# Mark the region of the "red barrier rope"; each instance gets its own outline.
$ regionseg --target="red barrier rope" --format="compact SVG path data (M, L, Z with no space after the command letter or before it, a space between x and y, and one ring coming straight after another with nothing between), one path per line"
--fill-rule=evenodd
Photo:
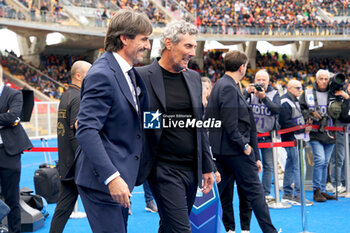
M330 127L326 126L325 129L325 130L332 131L343 131L344 133L345 129L344 127ZM321 127L318 125L312 125L312 128L314 129L318 129Z
M270 136L270 132L267 132L263 133L257 133L257 137L261 137Z
M278 130L277 133L279 135L288 133L300 130L310 126L312 126L312 129L318 129L321 127L318 125L300 125L296 126L284 129ZM325 129L325 130L330 131L340 131L344 132L345 130L345 128L343 127L336 127L334 126L330 127L326 126ZM268 132L264 132L266 133L259 133L258 132L257 137L259 137L269 136L271 134Z
M295 145L294 141L290 141L286 142L279 142L271 143L273 142L262 143L258 143L259 148L263 148L282 147L294 147ZM299 125L297 126L288 128L277 131L277 134L281 135L282 134L293 132L298 130L303 129L309 126L312 126L313 129L319 129L320 127L319 125ZM56 147L35 147L30 150L23 151L26 152L58 152L58 148ZM332 131L345 131L345 127L325 127L325 130ZM266 132L264 133L259 133L258 132L257 137L261 137L270 136L270 132Z
M26 152L58 152L58 148L56 147L34 147L30 150L23 151Z
M293 141L288 141L286 142L279 142L271 143L273 142L258 143L258 146L261 150L261 148L265 148L282 147L295 147L295 142Z

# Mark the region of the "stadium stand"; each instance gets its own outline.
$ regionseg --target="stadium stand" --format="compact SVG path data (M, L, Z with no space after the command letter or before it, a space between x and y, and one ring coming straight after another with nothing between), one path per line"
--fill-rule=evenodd
M42 64L48 64L43 68L42 72L30 65L22 61L21 57L17 57L13 52L5 52L0 53L0 61L2 66L6 68L9 72L17 78L27 83L34 88L40 91L54 100L60 99L66 87L60 82L65 80L66 85L70 74L66 69L64 64L69 64L68 62L66 63L58 58L54 59L49 58ZM56 80L52 78L53 76ZM68 60L72 59L72 57L69 59ZM49 76L52 75L52 77Z
M276 52L274 53L270 53L262 54L258 51L256 56L257 68L253 70L249 68L245 78L241 83L246 84L253 82L254 74L260 69L267 69L270 75L270 80L273 84L278 86L283 89L290 79L296 79L301 81L304 86L310 86L315 79L316 72L320 69L328 69L330 72L335 73L341 72L349 78L350 72L350 61L343 58L311 58L308 63L304 64L297 61L293 61L286 55L281 55ZM204 62L204 68L201 72L201 76L207 76L214 82L222 76L224 72L223 63L223 51L210 51L205 55ZM196 67L192 64L192 68L196 69Z

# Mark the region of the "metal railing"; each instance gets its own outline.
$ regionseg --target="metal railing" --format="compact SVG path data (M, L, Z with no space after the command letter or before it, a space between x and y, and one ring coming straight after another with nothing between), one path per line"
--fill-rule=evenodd
M30 139L39 139L43 137L46 138L53 138L57 137L57 114L59 102L35 102L30 122L26 122L22 123L22 125L26 131Z

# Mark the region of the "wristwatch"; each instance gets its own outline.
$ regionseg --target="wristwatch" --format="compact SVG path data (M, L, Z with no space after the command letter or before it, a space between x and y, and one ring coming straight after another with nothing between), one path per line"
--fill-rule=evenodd
M247 144L249 143L245 144L244 149L245 152L249 147L249 144Z

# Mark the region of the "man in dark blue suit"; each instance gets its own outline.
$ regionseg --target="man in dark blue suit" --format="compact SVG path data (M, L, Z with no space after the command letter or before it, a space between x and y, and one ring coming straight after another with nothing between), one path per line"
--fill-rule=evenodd
M158 130L146 129L146 139L144 155L140 169L138 183L142 183L149 175L148 181L157 204L160 217L160 223L159 232L176 232L187 233L191 232L189 217L195 198L198 186L202 186L203 177L203 193L208 193L211 189L214 181L211 155L209 149L208 140L203 140L206 135L203 128L174 126L164 126ZM195 55L197 28L193 25L184 21L177 21L167 26L161 36L161 58L149 65L137 69L146 84L150 97L150 110L162 113L165 121L174 123L185 122L189 120L201 121L203 116L201 78L197 72L187 69L188 61Z
M21 232L21 213L19 201L19 188L21 168L21 155L24 150L32 149L32 145L25 131L19 122L22 111L23 99L22 94L20 91L7 87L3 81L3 74L1 64L0 66L0 177L1 191L6 203L10 208L11 210L8 216L8 220L9 232L13 233L17 233Z
M135 185L141 157L143 136L141 120L142 112L148 105L148 96L144 83L132 66L142 61L144 51L150 48L149 36L152 32L152 27L147 15L128 10L119 10L110 21L105 40L105 53L98 59L94 63L88 72L81 88L81 102L78 117L78 127L76 137L80 146L77 151L75 169L75 180L93 232L125 233L127 229L127 220L130 203L131 192Z
M238 84L245 75L248 63L248 57L244 53L237 51L231 51L226 54L224 60L225 70L225 74L221 79L216 82L211 93L206 111L206 118L214 118L222 121L222 127L219 129L209 129L209 138L213 153L216 160L216 166L221 175L222 179L218 186L221 194L232 177L234 178L246 197L250 202L253 210L261 228L264 233L272 233L277 232L271 222L268 207L266 203L262 185L258 176L258 166L261 166L260 158L257 143L257 136L253 114L251 108L242 94L239 88Z

